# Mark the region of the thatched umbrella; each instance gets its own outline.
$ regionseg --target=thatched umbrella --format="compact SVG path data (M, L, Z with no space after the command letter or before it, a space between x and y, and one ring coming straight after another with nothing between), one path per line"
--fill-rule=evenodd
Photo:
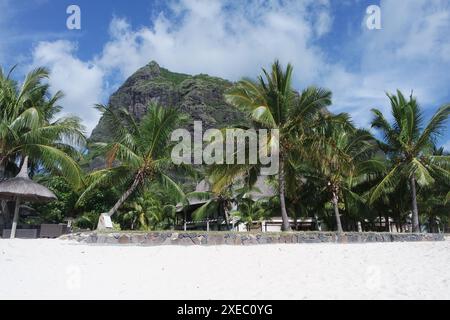
M18 175L14 178L0 182L0 198L2 199L16 202L14 215L10 238L14 240L19 217L20 201L33 202L46 202L58 199L53 193L45 187L31 180L28 175L28 157L25 157L22 167Z

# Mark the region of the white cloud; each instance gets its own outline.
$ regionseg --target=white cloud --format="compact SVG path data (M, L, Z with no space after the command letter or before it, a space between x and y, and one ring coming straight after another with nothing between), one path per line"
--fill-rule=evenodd
M348 71L339 66L332 66L329 71L329 75L324 78L325 84L332 88L335 95L335 106L333 110L350 112L358 124L367 125L371 118L370 109L374 107L380 108L388 114L388 100L385 96L385 91L394 93L397 88L408 94L413 90L421 104L437 108L448 93L448 84L450 80L450 61L448 54L450 46L450 3L445 0L413 0L405 1L381 0L382 30L370 30L363 28L359 36L352 44L359 52L361 60L352 66L358 71Z
M57 41L53 42L40 42L33 52L33 66L45 66L49 67L51 74L49 82L53 94L57 90L62 90L65 95L61 102L64 107L64 111L65 115L72 114L81 117L89 132L94 128L99 119L99 115L93 107L95 103L99 103L104 99L103 92L103 79L104 73L99 67L88 62L83 62L75 57L76 52L76 48L73 43L66 41Z
M254 77L259 74L262 66L267 66L277 57L284 63L291 62L295 66L294 82L297 89L312 84L329 87L334 92L334 106L331 110L350 112L358 125L367 125L371 118L369 110L375 106L388 112L388 102L384 92L393 92L398 88L408 93L413 89L420 102L427 105L437 106L448 92L450 61L450 3L446 0L411 0L407 1L381 0L382 30L368 30L361 27L356 38L341 44L354 54L348 57L342 55L338 61L331 63L327 52L317 42L331 30L334 21L329 0L281 1L266 1L254 0L250 2L180 0L170 2L168 11L161 12L153 21L151 26L145 26L135 29L124 18L113 18L110 25L110 39L96 56L87 62L79 60L73 43L61 41L49 43L40 43L34 51L34 62L50 66L53 73L52 84L66 93L66 106L72 112L82 116L89 124L89 129L95 124L97 117L91 106L95 102L104 101L110 89L105 83L118 72L122 81L151 60L155 60L170 70L192 74L205 73L235 80L245 76ZM366 12L361 12L362 19Z
M156 60L163 66L174 71L194 74L205 73L235 80L245 76L257 76L262 66L267 66L276 58L294 63L298 77L305 83L318 80L318 72L324 65L322 55L318 47L313 45L314 40L329 31L331 23L328 0L287 1L282 3L278 1L265 2L257 0L243 4L235 1L211 1L183 0L171 2L169 12L161 13L150 27L144 27L134 30L126 20L114 17L110 25L110 41L105 44L103 50L89 62L78 60L74 43L66 41L40 42L33 52L33 65L44 65L49 67L52 73L51 80L52 90L61 89L66 95L63 102L66 111L81 116L85 121L90 132L99 117L92 108L93 103L104 101L110 88L105 84L109 77L118 71L122 81L151 60ZM167 13L171 15L170 22L166 17Z
M203 72L235 80L243 76L256 76L260 71L261 66L267 66L275 58L295 65L295 83L298 88L312 83L329 87L334 93L334 111L346 111L351 113L358 125L367 125L370 120L370 108L377 107L388 112L388 102L385 92L394 92L397 88L409 94L412 89L422 103L433 105L441 102L443 86L450 80L450 75L441 68L443 64L450 68L450 33L449 4L444 0L415 0L405 1L385 0L381 2L383 31L361 29L359 37L350 44L361 53L360 60L329 63L325 54L315 41L331 30L333 19L328 1L305 1L280 4L276 1L267 3L255 1L245 7L234 4L230 10L223 2L186 0L173 3L172 9L179 21L176 25L162 14L156 20L152 28L146 27L134 31L124 19L114 19L111 24L111 41L106 44L103 53L96 60L105 68L118 68L125 78L141 66L153 59L172 70L189 73ZM357 67L346 69L350 64Z
M315 24L317 36L321 36L329 32L332 24L332 19L330 15L326 12L322 11L318 16L317 22Z
M266 66L276 58L294 63L297 73L304 82L317 80L318 71L323 65L323 58L319 49L313 44L316 37L323 35L330 30L331 20L328 1L293 1L282 4L277 1L268 2L256 1L243 3L230 1L207 1L185 0L178 2L173 2L171 8L171 18L170 22L162 12L151 27L144 27L134 31L125 20L118 18L113 19L110 29L112 39L106 44L102 53L96 60L105 70L118 68L125 78L138 68L152 60L156 60L165 67L181 72L192 73L207 73L233 79L237 79L243 76L255 76L259 73L261 66Z

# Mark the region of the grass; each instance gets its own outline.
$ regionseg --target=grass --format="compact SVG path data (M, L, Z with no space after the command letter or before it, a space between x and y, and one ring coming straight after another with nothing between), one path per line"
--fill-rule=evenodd
M187 79L192 78L190 75L180 73L170 72L169 70L162 68L160 70L161 73L160 74L163 79L167 81L172 83L177 86Z

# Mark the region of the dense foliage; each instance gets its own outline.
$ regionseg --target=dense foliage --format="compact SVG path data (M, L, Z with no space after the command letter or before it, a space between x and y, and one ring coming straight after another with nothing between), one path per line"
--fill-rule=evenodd
M95 229L102 214L113 218L115 228L126 230L162 230L175 228L194 200L201 203L192 214L193 220L202 220L224 216L227 228L241 222L250 231L262 221L281 216L284 230L288 230L303 218L313 218L326 228L340 231L371 230L386 230L388 220L400 231L424 231L419 227L425 226L427 230L437 232L448 226L450 215L450 155L437 145L437 139L448 127L450 104L440 107L428 122L415 96L406 97L399 91L394 95L388 94L392 114L388 117L377 109L373 110L372 131L356 127L348 114L330 114L326 108L332 104L332 93L324 88L310 87L298 93L291 85L293 68L289 65L285 69L276 61L270 71L263 70L262 76L255 81L246 78L225 91L225 99L248 118L239 123L251 128L279 129L280 169L278 176L266 181L276 192L270 196L253 199L261 169L261 165L216 165L205 168L177 168L170 162L170 133L184 123L185 116L176 109L151 104L145 116L138 120L125 109L96 106L103 114L102 123L114 129L110 141L86 144L81 123L76 117L59 118L61 93L51 96L47 82L48 72L41 68L31 71L20 85L0 69L0 179L7 179L15 175L25 156L30 156L30 177L50 188L59 199L48 204L28 204L38 211L38 216L23 218L23 224L59 223L69 218L74 219L75 227L82 229ZM209 181L212 185L210 190L197 190L182 183L186 175L197 181ZM193 80L182 74L165 74L163 69L161 78L169 78L178 85ZM12 204L2 200L3 223L9 223ZM197 76L204 82L215 78Z

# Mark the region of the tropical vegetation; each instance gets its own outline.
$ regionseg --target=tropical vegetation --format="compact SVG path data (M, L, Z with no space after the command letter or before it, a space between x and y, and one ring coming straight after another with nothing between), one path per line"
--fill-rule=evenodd
M72 116L60 117L62 92L50 93L47 69L40 68L30 71L22 83L13 79L14 68L8 72L0 71L0 181L16 175L26 156L30 158L30 177L45 185L57 195L58 200L47 204L28 204L39 215L21 219L24 224L58 223L71 218L78 229L106 228L105 219L112 219L114 228L125 230L154 230L187 229L187 219L200 223L214 221L221 224L220 230L236 229L239 224L249 231L260 228L264 221L281 218L283 231L295 230L306 219L317 222L317 228L344 231L389 230L391 224L400 232L442 232L449 226L450 210L450 155L437 143L448 127L450 104L442 106L431 116L422 109L414 95L406 96L400 91L386 96L391 108L389 116L378 109L372 109L371 128L358 128L347 113L333 114L328 109L332 104L332 93L328 89L311 86L297 92L292 83L293 68L290 64L285 68L276 60L268 71L264 69L256 80L243 79L227 89L224 96L228 104L246 116L240 123L229 123L230 127L277 130L280 135L267 138L260 147L280 153L279 173L264 180L274 192L254 198L264 166L260 164L193 166L176 166L171 162L172 131L188 123L188 116L180 110L151 103L145 115L138 120L125 108L117 110L104 105L95 106L103 115L103 124L114 129L108 142L94 142L87 139L80 119ZM1 209L4 225L9 224L14 204L3 199ZM200 182L209 185L207 189L195 189Z

